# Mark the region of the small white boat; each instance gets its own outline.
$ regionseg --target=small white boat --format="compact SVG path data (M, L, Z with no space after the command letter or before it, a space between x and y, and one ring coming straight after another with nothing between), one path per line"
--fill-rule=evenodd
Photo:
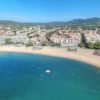
M44 72L48 74L51 73L51 70L48 70L48 69Z

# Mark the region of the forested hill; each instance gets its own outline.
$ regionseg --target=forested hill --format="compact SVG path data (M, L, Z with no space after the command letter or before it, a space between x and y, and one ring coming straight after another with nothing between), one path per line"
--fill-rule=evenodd
M44 25L57 26L70 26L74 28L76 27L80 27L79 26L84 28L87 27L93 28L98 27L100 28L100 18L96 18L95 16L95 18L81 19L76 19L69 21L61 22L57 21L59 22L55 22L41 23L26 23L11 21L2 21L1 19L0 24L9 25Z

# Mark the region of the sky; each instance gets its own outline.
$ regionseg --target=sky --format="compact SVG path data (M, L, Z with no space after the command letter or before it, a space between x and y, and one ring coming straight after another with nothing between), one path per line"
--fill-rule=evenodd
M23 22L45 22L62 21L68 21L73 19L82 18L83 18L100 17L100 0L0 0L0 20L7 20Z

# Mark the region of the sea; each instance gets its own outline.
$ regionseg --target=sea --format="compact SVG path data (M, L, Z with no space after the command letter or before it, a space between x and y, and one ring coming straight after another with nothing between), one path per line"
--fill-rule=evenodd
M99 69L94 66L78 61L73 60L71 59L63 58L48 56L32 54L18 53L1 52L0 55L0 100L100 100L100 69Z

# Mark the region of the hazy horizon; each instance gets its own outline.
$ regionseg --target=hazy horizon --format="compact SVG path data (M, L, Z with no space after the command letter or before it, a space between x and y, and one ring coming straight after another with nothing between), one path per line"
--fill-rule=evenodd
M94 18L100 18L100 17L93 17L89 18L75 18L68 20L62 21L64 20L58 21L54 20L56 21L50 21L46 22L48 21L43 22L39 22L27 21L22 21L10 20L6 20L0 19L0 21L5 21L12 22L25 23L41 23L39 24L46 23L54 23L59 22L57 23L61 22L64 23L65 22L69 22L73 20L75 20L82 19L82 20Z

